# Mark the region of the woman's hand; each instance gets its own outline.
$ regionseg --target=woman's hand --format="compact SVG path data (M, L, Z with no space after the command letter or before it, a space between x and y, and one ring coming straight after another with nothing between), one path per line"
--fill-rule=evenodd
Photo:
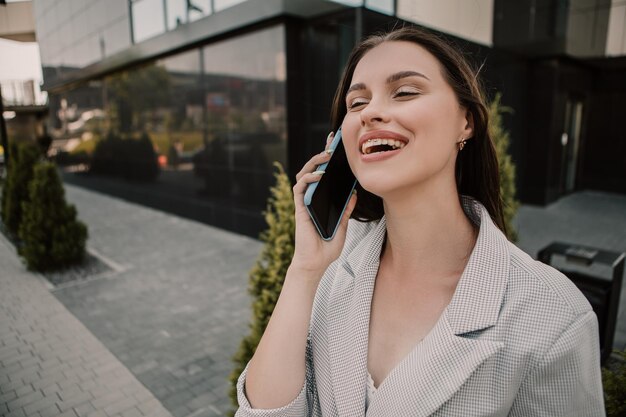
M344 213L337 231L333 239L329 241L324 241L317 231L310 217L304 204L304 194L309 183L319 181L324 174L320 172L314 172L317 166L328 161L332 155L325 150L310 159L296 176L297 181L293 189L295 205L295 217L296 223L294 256L290 268L295 268L307 272L308 276L319 276L320 280L325 270L334 260L338 258L344 245L348 221L356 203L356 195L352 196ZM334 137L332 131L327 138L326 150Z

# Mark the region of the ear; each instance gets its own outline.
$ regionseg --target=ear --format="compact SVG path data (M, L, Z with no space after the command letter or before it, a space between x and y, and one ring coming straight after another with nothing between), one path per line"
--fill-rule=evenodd
M472 113L468 110L466 108L465 112L465 116L464 121L465 125L463 128L463 137L467 139L473 137L474 133L474 122Z

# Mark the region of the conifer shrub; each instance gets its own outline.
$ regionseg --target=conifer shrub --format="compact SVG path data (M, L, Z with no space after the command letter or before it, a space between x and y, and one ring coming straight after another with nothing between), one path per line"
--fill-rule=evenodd
M125 140L126 171L124 176L128 179L142 181L152 181L156 179L160 170L158 163L158 156L154 149L154 145L148 133L144 132L138 140Z
M77 219L77 213L74 206L67 204L63 187L55 165L48 162L42 162L35 165L33 172L33 177L28 187L29 197L22 205L23 217L18 233L23 245L17 250L29 269L37 271L48 271L60 269L79 263L83 260L85 253L85 245L87 237L87 227Z
M146 181L151 181L155 180L159 173L158 156L155 151L153 144L148 134L144 132L139 139L123 138L113 132L109 132L106 137L98 142L94 150L90 169L90 173L101 175L122 177L129 180Z
M109 131L104 139L98 141L95 146L89 171L91 173L102 175L115 176L119 172L121 172L121 161L120 157L122 149L121 139L114 131Z
M253 297L253 315L249 333L242 341L238 350L233 359L236 365L230 377L231 387L230 395L234 405L237 405L236 390L237 379L253 355L270 318L283 286L284 278L293 256L295 241L295 206L293 200L292 187L288 177L279 163L275 163L277 170L275 174L276 183L271 189L266 210L264 214L268 227L260 236L264 244L262 251L250 273L248 290Z
M604 392L605 406L608 417L619 417L626 416L626 351L615 351L617 357L615 361L608 367L602 369L602 373Z
M488 105L489 115L489 132L494 142L499 163L500 183L500 190L504 208L504 218L509 240L515 242L517 239L517 233L514 228L512 221L519 206L519 202L516 198L515 173L515 166L508 152L510 141L510 135L508 131L504 129L502 122L502 114L512 112L512 109L501 105L501 95L499 92Z
M10 152L11 158L5 184L2 195L2 220L9 235L13 238L17 237L21 221L23 216L22 211L22 203L28 200L29 195L28 190L28 184L32 178L33 174L33 168L37 161L41 158L41 153L37 145L27 142L11 142L10 147Z

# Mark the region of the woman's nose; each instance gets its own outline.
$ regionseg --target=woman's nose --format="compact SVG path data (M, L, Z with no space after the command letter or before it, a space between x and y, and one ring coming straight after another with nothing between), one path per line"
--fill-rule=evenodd
M373 124L380 123L388 121L389 117L386 109L383 103L378 100L371 100L366 106L360 113L361 120L361 124L365 126L369 124Z

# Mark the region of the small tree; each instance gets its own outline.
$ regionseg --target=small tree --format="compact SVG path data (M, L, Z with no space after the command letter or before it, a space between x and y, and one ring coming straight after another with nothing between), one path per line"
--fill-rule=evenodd
M64 190L55 165L47 162L36 164L34 169L33 178L28 187L29 199L22 204L23 220L19 229L19 236L24 245L19 249L19 253L24 259L29 270L43 271L59 269L81 262L84 258L87 235L87 228L83 223L77 220L77 213L75 207L66 203Z
M501 96L499 92L488 106L489 114L489 132L494 142L499 163L500 181L500 190L504 207L504 217L505 223L508 233L508 238L512 241L517 241L517 233L513 226L512 221L519 206L519 202L515 197L516 192L515 181L515 166L508 152L510 141L510 137L509 132L504 129L502 122L502 114L513 111L511 108L502 106L500 102Z
M618 358L613 365L602 369L602 373L604 390L605 405L608 417L615 417L626 416L626 351L614 351Z
M270 196L265 214L265 219L269 228L261 234L261 239L265 244L256 264L250 272L249 283L249 291L254 298L253 305L253 316L249 335L242 340L238 351L232 360L237 364L230 377L231 385L231 398L237 406L236 389L237 379L253 355L270 318L281 291L286 273L293 256L295 240L295 220L294 216L295 208L290 181L279 163L274 163L278 171L275 175L277 183L270 190Z
M2 195L2 219L6 229L13 238L18 235L19 227L23 217L22 210L22 203L28 200L28 184L32 178L33 174L33 167L41 156L38 146L29 142L22 143L12 142L10 146L10 153L12 157L8 172L5 186Z

